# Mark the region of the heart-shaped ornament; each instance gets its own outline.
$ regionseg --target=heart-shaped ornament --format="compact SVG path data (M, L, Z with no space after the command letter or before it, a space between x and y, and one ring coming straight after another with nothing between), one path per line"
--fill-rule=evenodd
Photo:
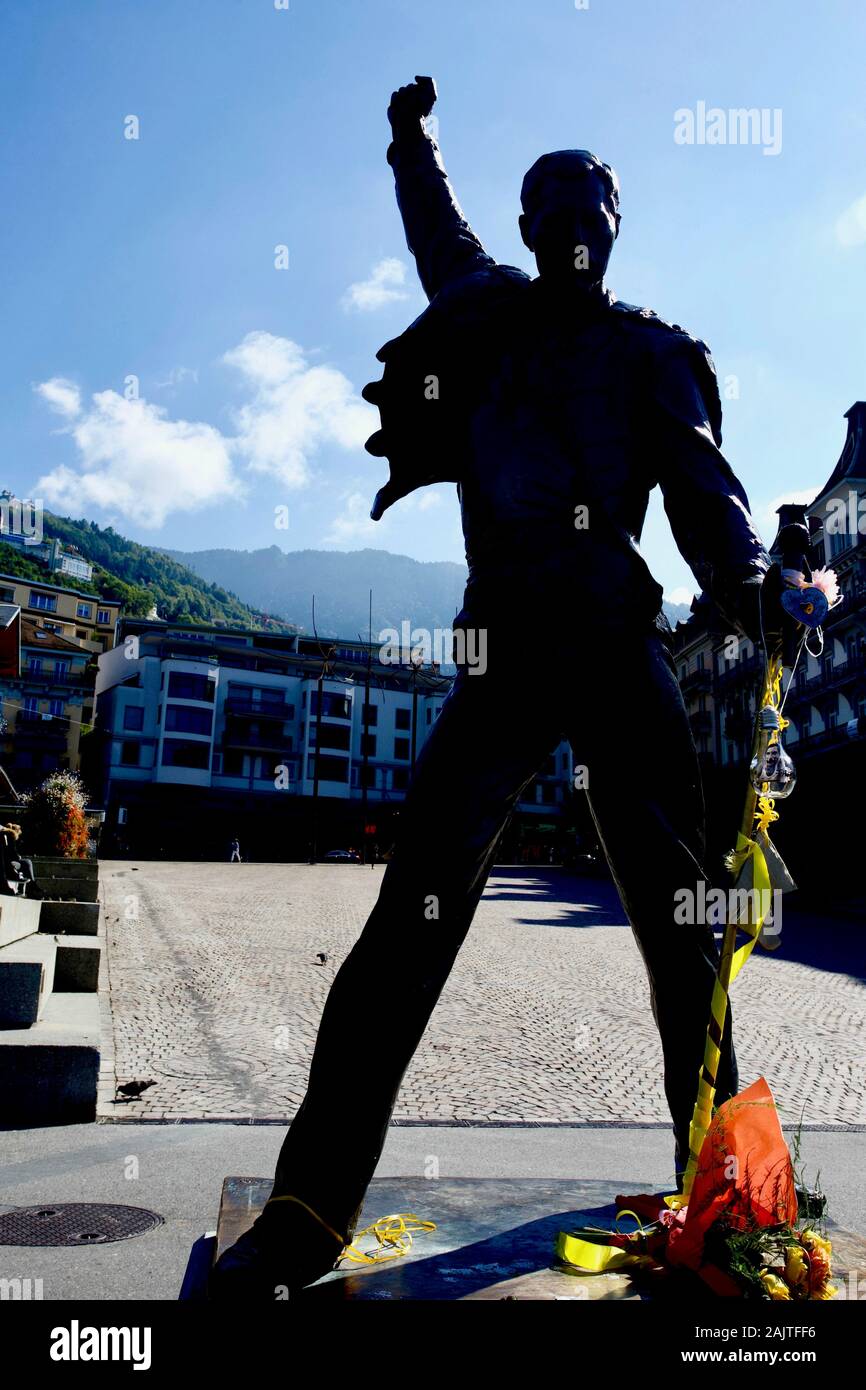
M822 624L829 610L828 599L822 590L814 586L808 586L801 588L786 589L781 595L781 602L784 609L799 622L813 630Z

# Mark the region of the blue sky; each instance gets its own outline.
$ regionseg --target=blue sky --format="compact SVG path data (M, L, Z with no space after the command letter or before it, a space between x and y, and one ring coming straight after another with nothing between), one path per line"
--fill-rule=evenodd
M437 77L439 135L446 163L473 228L497 259L533 270L515 226L521 175L540 152L572 145L592 148L620 172L623 224L608 282L621 298L650 306L709 342L729 398L725 402L725 452L747 487L760 528L772 536L771 505L823 484L842 446L845 409L866 394L866 103L862 73L866 11L854 0L797 8L780 0L710 4L687 0L524 0L291 0L288 12L260 0L4 0L0 24L3 188L0 258L5 325L0 376L3 484L73 516L85 515L146 543L178 547L379 547L425 559L463 558L454 489L433 489L397 506L376 526L365 519L384 467L360 446L377 421L357 394L379 371L374 352L423 308L393 197L385 113L391 89L421 72ZM781 150L767 155L760 144L677 144L675 112L698 105L781 110ZM645 532L644 553L669 595L691 585L657 504ZM139 139L123 138L128 116L139 120ZM274 268L279 245L288 246L288 270Z

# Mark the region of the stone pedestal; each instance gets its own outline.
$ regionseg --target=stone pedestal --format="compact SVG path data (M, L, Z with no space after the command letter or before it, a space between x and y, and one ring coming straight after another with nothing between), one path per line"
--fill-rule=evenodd
M637 1301L683 1293L683 1285L664 1273L639 1281L624 1273L574 1275L553 1267L556 1233L580 1226L614 1227L616 1193L638 1191L634 1183L581 1180L512 1179L381 1179L374 1179L367 1196L359 1228L383 1216L405 1212L436 1223L435 1232L417 1235L409 1255L373 1266L346 1263L300 1295L304 1298L354 1300L358 1299L491 1300L512 1299ZM230 1177L224 1181L219 1217L215 1258L254 1221L271 1191L270 1179ZM828 1223L834 1250L834 1280L850 1298L853 1286L866 1294L866 1239ZM713 1299L703 1284L695 1279L688 1287L693 1297ZM375 1243L365 1237L363 1249Z

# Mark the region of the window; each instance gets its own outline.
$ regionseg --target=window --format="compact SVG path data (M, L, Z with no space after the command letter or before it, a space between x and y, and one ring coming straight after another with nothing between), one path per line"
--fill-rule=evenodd
M377 727L378 711L378 707L370 703L364 703L362 707L362 721L365 726Z
M25 696L23 704L23 712L27 715L36 716L39 711L39 706L38 697L34 696Z
M350 697L330 692L324 692L322 707L323 716L330 718L349 719L351 715L351 701ZM318 691L311 692L310 706L313 714L318 713Z
M63 631L63 625L58 623L45 621L44 626L46 630L52 633L62 635Z
M7 587L0 587L0 601L5 602L15 602L15 592L13 588Z
M364 733L361 739L361 752L362 756L374 757L376 754L376 734Z
M392 785L394 790L406 790L409 782L409 769L405 768L397 768L393 770L393 778Z
M52 594L46 594L35 591L31 591L29 601L29 607L42 611L55 612L57 608L57 596Z
M168 704L166 708L165 719L165 730L168 731L210 736L212 728L212 710L203 710L187 706Z
M76 612L77 619L90 619L92 614L92 605L88 603L78 602Z
M123 741L121 745L121 753L120 762L122 766L139 766L140 755L139 754L140 744L136 741Z
M315 763L318 762L318 773L320 780L344 783L348 782L348 760L323 754L321 755L311 755L309 759L309 775L312 779L315 775Z
M27 674L32 675L41 674L42 664L41 658L30 656L27 661Z
M395 711L395 728L401 730L409 730L411 727L411 710L408 708L398 707Z
M210 757L210 745L202 742L190 742L180 739L166 739L163 744L162 761L163 766L172 766L208 770Z
M349 750L351 729L342 725L332 725L324 722L320 727L319 734L320 746L324 749L328 748L342 750ZM315 745L316 737L316 726L314 722L311 726L311 742Z
M97 623L101 625L110 625L112 618L111 611L107 609L97 609Z
M58 718L63 717L65 708L65 702L61 699L51 699L49 702L49 712L53 717Z
M142 706L127 705L124 710L123 726L124 730L139 731L143 730L144 720L144 710Z
M394 743L394 758L408 760L410 755L410 743L409 739L403 738L395 738Z
M87 631L83 629L76 629L76 639L84 641L88 639L89 635Z
M168 693L170 697L181 699L197 700L203 702L212 702L214 698L214 690L216 682L203 675L189 672L173 671L169 672Z
M70 662L67 660L55 660L53 675L56 679L63 680L68 676L70 668Z
M233 750L226 749L223 755L223 773L227 776L245 776L245 755L239 750Z

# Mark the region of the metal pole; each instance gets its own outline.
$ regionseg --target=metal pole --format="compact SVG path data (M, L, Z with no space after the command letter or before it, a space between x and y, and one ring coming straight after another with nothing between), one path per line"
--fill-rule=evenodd
M370 706L370 691L372 656L372 588L369 593L368 638L366 674L361 722L362 760L362 834L361 838L362 852L362 864L366 864L367 860L368 789L369 737L367 721L367 712Z
M414 776L416 757L416 738L417 716L417 676L421 663L413 663L413 682L412 705L411 738L411 775Z
M323 705L323 686L329 660L335 648L331 647L327 655L323 655L322 665L317 684L317 706L315 727L316 731L315 739L313 793L311 812L311 848L310 863L314 865L317 861L318 800L319 794L320 766L319 760L321 748L320 736Z

